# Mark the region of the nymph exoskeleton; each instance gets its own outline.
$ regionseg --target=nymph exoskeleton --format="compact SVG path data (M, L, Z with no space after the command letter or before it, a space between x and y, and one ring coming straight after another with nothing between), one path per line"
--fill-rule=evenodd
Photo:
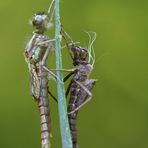
M83 48L79 46L76 46L73 44L70 47L69 44L67 41L66 37L70 38L72 43L74 43L73 42L69 35L66 32L62 31L62 35L66 42L68 49L70 55L73 61L73 65L76 67L73 69L69 69L71 70L66 69L62 69L62 71L72 71L64 78L64 82L71 76L73 75L67 90L66 95L67 96L70 91L70 97L68 107L68 115L70 128L72 137L73 147L73 148L77 148L79 147L77 141L77 132L76 125L78 110L87 103L91 99L92 95L91 91L94 86L96 82L96 80L94 79L89 79L89 77L93 69L94 64L95 60L95 56L93 47L93 43L96 37L96 33L94 33L94 39L91 41L90 41L88 49Z
M49 93L48 86L48 77L53 77L51 78L57 79L55 74L50 71L46 66L46 62L50 51L52 50L53 46L52 42L56 40L54 39L50 40L48 36L43 33L49 29L50 29L52 21L54 10L51 12L52 7L54 2L54 0L53 0L49 8L48 13L43 12L35 14L33 18L32 19L32 24L36 29L33 33L32 37L28 43L25 49L25 58L28 65L30 74L31 82L31 93L38 105L40 113L41 129L42 148L49 148L50 142L50 136L51 132L50 125L50 116L48 98L48 92L53 98L53 96L50 91Z

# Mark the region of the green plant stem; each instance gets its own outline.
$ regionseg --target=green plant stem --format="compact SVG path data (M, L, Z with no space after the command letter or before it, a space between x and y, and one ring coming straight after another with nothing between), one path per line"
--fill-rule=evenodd
M62 148L72 148L72 144L70 131L69 126L67 114L67 110L65 97L65 93L64 84L57 80L57 84L58 102L58 108L59 114L60 126L62 142ZM61 47L61 43L60 45L61 40L60 36L61 26L60 19L59 2L60 2L59 0L55 0L55 35L56 43L55 41L56 57L56 69L62 69L62 62ZM61 71L57 71L57 77L61 80L63 80L62 72Z

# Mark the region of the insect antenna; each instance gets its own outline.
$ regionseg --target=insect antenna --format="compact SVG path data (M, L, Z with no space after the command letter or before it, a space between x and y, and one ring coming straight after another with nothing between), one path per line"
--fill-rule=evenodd
M95 54L93 46L94 42L96 39L96 32L91 32L94 34L93 39L91 36L89 32L85 31L88 35L89 37L88 50L89 57L89 61L87 62L91 63L92 60L92 67L94 65L96 57L95 58Z
M88 50L88 54L89 56L88 59L89 57L88 61L90 64L91 58L92 58L90 45L91 45L91 36L89 32L85 31L86 35L87 34L89 38L88 48L87 46Z
M96 40L96 32L93 32L94 35L92 40L91 45L92 50L93 58L92 66L94 66L96 58L96 57L93 45L95 40Z

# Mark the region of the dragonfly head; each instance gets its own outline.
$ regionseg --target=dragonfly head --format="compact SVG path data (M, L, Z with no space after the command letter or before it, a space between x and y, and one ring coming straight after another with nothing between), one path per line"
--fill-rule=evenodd
M45 31L50 27L49 22L49 18L48 14L47 14L43 12L38 12L40 13L36 13L32 19L32 25L38 30L44 32Z

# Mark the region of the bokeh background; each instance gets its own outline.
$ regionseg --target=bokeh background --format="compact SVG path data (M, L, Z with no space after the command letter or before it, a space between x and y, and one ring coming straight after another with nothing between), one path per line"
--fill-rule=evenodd
M98 34L94 46L96 54L96 63L91 77L98 80L93 92L93 100L80 110L78 121L78 131L79 143L81 148L148 148L148 57L148 53L147 49L148 45L148 4L147 0L133 0L61 0L61 19L65 29L75 41L80 41L82 46L88 46L88 37L83 31L94 31ZM0 148L40 148L40 134L39 115L36 103L34 102L29 93L29 78L28 69L23 56L24 47L31 36L33 29L29 24L29 20L36 11L47 10L50 1L46 0L42 1L32 0L26 0L22 1L18 0L1 0L0 3L0 87ZM61 148L61 142L59 129L57 104L52 100L50 101L52 120L52 148ZM72 68L71 60L65 50L63 52L63 67L68 68ZM56 95L56 84L51 80L49 83L51 91ZM55 54L51 53L49 62L51 67L54 68L55 59L54 58ZM47 33L53 38L53 31Z

